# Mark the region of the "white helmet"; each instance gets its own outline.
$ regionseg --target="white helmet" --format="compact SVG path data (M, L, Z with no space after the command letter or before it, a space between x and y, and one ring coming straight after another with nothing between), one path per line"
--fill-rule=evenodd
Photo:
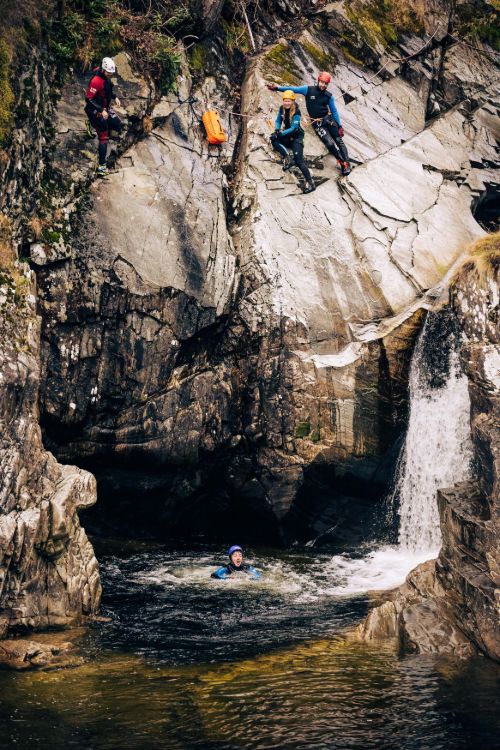
M101 66L104 71L112 74L116 72L116 67L114 62L112 58L108 57L104 57Z

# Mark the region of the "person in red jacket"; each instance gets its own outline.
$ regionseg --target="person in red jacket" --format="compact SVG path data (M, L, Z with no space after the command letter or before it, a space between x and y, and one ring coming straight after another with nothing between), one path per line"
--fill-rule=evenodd
M99 165L96 173L104 176L107 171L106 161L107 147L110 130L120 132L123 126L122 121L110 108L113 101L119 107L120 101L113 91L112 76L116 71L116 67L112 58L104 57L100 67L93 70L94 74L90 81L85 97L85 111L91 124L96 130L98 137L98 155Z

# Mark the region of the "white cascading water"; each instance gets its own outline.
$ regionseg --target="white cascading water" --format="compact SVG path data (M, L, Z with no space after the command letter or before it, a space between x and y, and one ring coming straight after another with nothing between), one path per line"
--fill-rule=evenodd
M460 368L456 341L451 351L433 351L438 360L440 387L431 387L433 366L426 355L429 316L419 337L412 359L410 371L410 412L407 434L398 465L395 487L392 497L392 504L399 507L400 524L398 545L386 545L375 549L365 556L355 559L345 555L335 556L331 561L332 572L336 572L340 579L334 589L334 593L349 595L372 589L389 589L401 584L409 572L420 563L437 556L441 541L436 495L438 489L450 486L469 477L472 454L470 431L470 406L467 379ZM444 344L444 348L450 345L451 336ZM448 359L448 367L442 368Z
M399 547L414 552L429 552L429 558L437 554L441 541L436 495L438 489L450 486L469 477L472 454L472 446L470 434L470 404L467 378L461 371L457 350L452 350L450 354L448 373L445 381L439 389L430 387L426 373L425 347L427 321L418 340L410 368L410 411L408 428L405 443L399 464L393 500L399 501L400 528L399 533Z

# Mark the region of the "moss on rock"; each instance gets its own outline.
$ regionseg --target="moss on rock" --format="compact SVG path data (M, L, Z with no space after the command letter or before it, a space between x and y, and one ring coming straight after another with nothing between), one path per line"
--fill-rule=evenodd
M307 437L310 434L311 426L309 422L300 422L297 426L295 432L295 437L299 439Z
M309 41L300 41L301 46L308 55L320 70L330 70L335 66L336 60L333 56L325 53L318 47Z
M13 116L14 94L10 82L10 74L11 48L4 38L0 38L0 90L2 94L0 98L0 146L5 143L12 130Z
M302 74L296 63L295 57L288 44L284 42L280 42L274 46L264 55L262 69L264 76L276 80L281 83L295 85L300 83L302 78Z
M372 47L379 45L386 47L396 42L401 33L420 33L424 31L422 10L417 3L412 6L405 0L372 0L368 2L356 1L346 6L346 16L358 32L362 40Z

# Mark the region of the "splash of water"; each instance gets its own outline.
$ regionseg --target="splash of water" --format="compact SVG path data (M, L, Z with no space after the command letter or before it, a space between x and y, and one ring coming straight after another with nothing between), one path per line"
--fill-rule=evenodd
M470 405L467 380L460 367L456 341L449 352L443 352L443 360L448 356L447 372L437 385L432 382L433 374L426 355L427 342L427 321L418 340L410 370L410 415L405 443L399 464L393 500L399 500L399 514L400 518L399 547L413 552L428 551L428 558L437 555L441 541L436 495L438 489L447 487L469 478L472 455L472 446L470 434Z
M410 571L420 563L437 556L441 540L436 496L438 488L444 488L469 478L472 455L472 444L470 434L470 404L467 379L461 370L458 353L459 336L454 319L444 311L435 315L429 314L416 346L410 370L410 415L405 443L399 462L395 487L391 500L393 507L399 502L400 524L398 546L385 545L360 558L337 556L332 559L331 566L335 573L335 582L329 593L340 595L351 595L374 589L383 590L400 585Z

